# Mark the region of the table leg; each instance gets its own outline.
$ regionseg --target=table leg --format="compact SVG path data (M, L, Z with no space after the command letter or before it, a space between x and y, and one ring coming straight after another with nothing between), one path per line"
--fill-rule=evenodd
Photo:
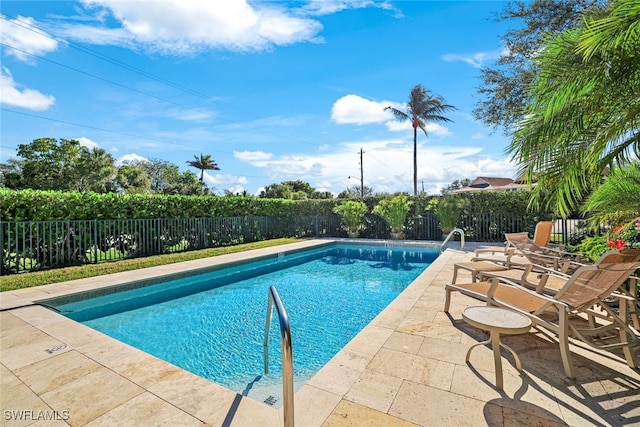
M520 359L516 352L511 348L505 344L501 343L500 344L500 345L510 351L514 358L516 365L516 367L518 371L522 371L522 367Z
M471 346L468 350L466 354L465 362L467 363L469 362L470 354L473 348L477 347L478 346L485 345L491 343L491 339L488 339L488 340L481 342L479 342Z
M494 359L496 378L496 387L499 389L503 389L503 378L501 357L500 350L500 334L494 331L490 331L490 339L492 346L494 355Z
M520 359L516 352L511 348L505 344L501 343L500 338L500 333L492 331L488 340L474 344L468 350L466 354L465 361L467 364L469 361L471 352L475 347L483 345L491 344L494 356L494 364L496 376L496 387L499 389L503 389L503 376L501 356L500 351L500 347L503 347L511 352L514 357L517 370L522 372L522 367Z

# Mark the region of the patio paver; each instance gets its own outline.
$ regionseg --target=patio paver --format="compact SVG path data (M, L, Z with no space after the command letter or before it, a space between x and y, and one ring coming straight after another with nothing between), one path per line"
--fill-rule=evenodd
M453 294L450 314L443 313L444 287L452 277L454 263L471 259L475 246L467 242L467 250L449 249L305 385L295 394L295 417L297 426L397 426L468 425L579 426L590 425L619 426L640 425L640 373L628 367L622 357L571 345L577 376L575 382L564 377L558 345L539 333L503 337L503 341L520 355L524 372L518 373L508 352L503 352L504 390L496 390L492 350L484 346L474 350L472 366L463 361L469 345L487 338L487 334L466 324L460 316L465 307L483 304L460 294ZM72 426L143 425L280 426L283 422L282 410L251 400L39 306L30 305L34 300L146 278L245 258L252 254L242 253L107 276L2 293L0 299L0 363L1 425L15 426L30 425ZM322 241L306 241L289 246L297 248L316 245ZM261 255L283 251L283 247L253 251Z

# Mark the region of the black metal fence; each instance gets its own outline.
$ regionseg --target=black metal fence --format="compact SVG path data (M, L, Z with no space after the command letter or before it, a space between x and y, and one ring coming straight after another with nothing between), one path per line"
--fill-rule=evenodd
M286 217L177 218L169 219L103 220L84 220L25 222L0 222L0 246L3 250L0 275L12 274L53 268L102 262L239 244L284 237L347 237L338 215L326 216ZM479 213L462 217L459 224L469 241L502 241L506 232L528 231L532 233L538 219L528 214L500 213ZM423 216L408 219L405 224L405 239L441 241L442 233L435 215L427 214ZM360 238L389 239L390 229L378 215L368 214ZM553 241L567 243L576 230L575 224L569 225L565 220L556 222Z

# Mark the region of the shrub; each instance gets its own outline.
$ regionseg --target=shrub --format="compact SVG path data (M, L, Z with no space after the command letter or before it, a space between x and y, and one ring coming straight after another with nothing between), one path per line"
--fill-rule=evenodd
M341 216L348 231L355 232L361 228L364 217L368 210L368 209L364 202L351 200L337 206L333 210L333 212Z
M593 261L597 261L600 256L604 253L610 249L607 245L607 238L604 236L597 236L593 237L588 237L583 240L578 246L579 250L584 256Z
M389 225L394 233L401 233L408 212L413 202L409 200L407 196L402 194L391 198L382 199L374 208L372 212L381 216Z

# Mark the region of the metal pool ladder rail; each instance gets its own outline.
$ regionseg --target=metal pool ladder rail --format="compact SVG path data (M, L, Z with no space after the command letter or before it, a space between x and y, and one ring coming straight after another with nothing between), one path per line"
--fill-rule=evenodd
M266 320L265 338L263 343L264 357L264 372L268 375L268 352L269 334L271 323L273 306L275 305L279 320L282 350L283 397L284 427L294 427L294 395L293 390L294 386L293 375L293 355L290 326L288 316L286 311L275 286L270 286L268 297L268 304Z
M447 243L455 232L459 233L461 237L461 247L463 250L465 243L465 239L464 232L462 229L458 228L454 228L448 235L442 244L440 248L440 250L441 254L444 250Z

